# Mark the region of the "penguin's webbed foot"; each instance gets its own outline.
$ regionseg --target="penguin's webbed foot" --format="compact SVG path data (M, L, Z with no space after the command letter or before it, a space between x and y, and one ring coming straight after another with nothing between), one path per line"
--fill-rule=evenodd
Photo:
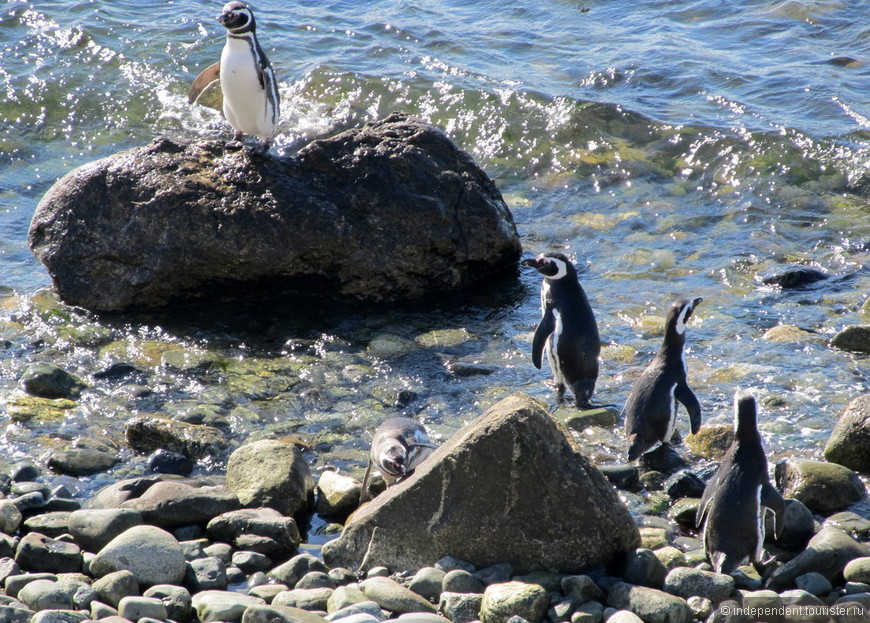
M263 141L251 150L252 153L261 156L265 156L268 152L271 146L271 141Z

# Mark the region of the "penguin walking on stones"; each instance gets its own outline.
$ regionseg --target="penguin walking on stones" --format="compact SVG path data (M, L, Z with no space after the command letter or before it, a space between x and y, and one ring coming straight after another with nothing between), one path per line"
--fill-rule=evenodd
M226 40L220 61L203 71L195 80L189 94L189 101L194 102L215 80L219 79L223 95L223 114L235 131L234 141L241 144L246 133L255 136L264 141L259 149L263 154L267 151L277 130L280 114L280 105L275 74L267 57L257 40L254 15L250 7L244 2L235 1L225 4L221 14L217 19L227 29Z
M547 253L522 261L520 265L533 267L544 276L540 293L542 317L534 334L532 348L532 362L540 370L545 353L555 380L559 400L563 399L566 386L572 392L578 409L589 408L599 371L600 340L596 320L586 295L579 282L577 272L571 261L563 253Z
M694 299L682 299L674 303L668 312L663 343L652 361L635 384L624 407L625 418L625 431L629 445L628 457L631 462L646 453L670 442L675 432L679 403L683 404L688 412L692 433L696 433L701 426L701 411L699 401L688 386L684 352L686 324L695 309L704 299L699 297Z
M774 529L776 538L781 535L784 525L785 502L778 490L770 483L766 456L757 427L757 409L755 399L751 393L738 389L734 397L735 419L735 438L724 456L716 473L706 486L696 518L696 525L703 525L703 540L705 552L717 573L730 574L745 562L760 563L765 535L765 516L768 511L774 513Z
M423 426L414 420L406 417L394 417L386 420L380 425L373 436L368 466L362 485L360 504L369 500L368 487L372 466L376 465L389 487L412 475L414 471L438 446L431 442L427 433Z

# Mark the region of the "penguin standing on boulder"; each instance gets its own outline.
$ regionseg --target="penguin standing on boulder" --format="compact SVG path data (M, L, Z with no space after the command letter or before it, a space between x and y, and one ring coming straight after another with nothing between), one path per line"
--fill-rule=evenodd
M625 431L629 445L628 457L631 462L646 453L670 442L675 432L679 403L683 404L688 411L692 433L696 433L701 426L701 410L698 400L688 385L684 353L686 323L703 299L699 297L694 299L682 299L673 304L667 316L664 340L660 349L634 386L625 405Z
M217 20L228 30L220 61L203 71L195 80L189 94L189 101L195 102L200 95L219 78L223 96L223 114L235 131L234 141L241 143L245 134L255 135L264 142L259 149L263 152L267 151L276 132L280 116L280 105L275 74L268 59L257 40L254 15L250 7L243 2L235 1L226 4Z
M559 399L563 399L565 388L570 388L578 408L588 408L599 373L599 358L601 347L597 324L591 307L584 291L579 282L575 267L563 253L547 253L522 261L520 265L533 267L544 276L540 293L542 317L534 334L532 348L532 362L540 370L545 352L554 376Z
M375 432L372 440L369 463L362 485L360 504L368 500L368 486L372 465L377 466L388 486L395 484L412 474L416 468L438 447L430 441L425 428L416 421L406 417L394 417L384 421Z
M746 562L761 562L765 530L765 515L767 511L773 511L775 534L779 538L784 526L785 503L781 495L770 482L766 457L757 427L757 409L755 399L751 393L738 389L734 396L735 416L735 438L724 456L716 473L706 486L696 518L698 527L704 521L703 540L705 552L717 573L729 574Z

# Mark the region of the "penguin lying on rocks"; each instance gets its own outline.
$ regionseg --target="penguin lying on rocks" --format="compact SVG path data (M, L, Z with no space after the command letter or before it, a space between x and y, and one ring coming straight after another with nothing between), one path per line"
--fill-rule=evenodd
M705 552L717 573L730 574L746 562L761 563L765 531L765 516L768 511L774 513L774 529L776 538L780 536L784 528L785 502L781 495L770 482L766 457L757 427L757 409L755 399L751 393L738 389L734 396L735 416L735 438L724 456L716 473L706 486L696 518L696 525L703 523L703 540Z
M267 151L276 132L280 116L280 105L275 74L268 59L257 40L254 15L250 7L243 2L235 1L226 4L218 20L227 29L226 40L220 61L201 72L194 82L189 94L189 101L193 102L211 85L219 78L223 95L223 114L235 131L234 142L242 143L244 134L254 135L264 141L259 150L263 152Z
M675 432L679 403L683 404L688 412L692 433L697 433L701 424L701 411L699 402L687 383L687 374L683 349L685 341L686 324L695 309L704 300L700 298L682 299L672 304L667 317L663 344L649 365L635 384L624 407L625 418L625 433L629 444L628 457L631 462L646 453L670 442Z
M372 440L369 463L362 485L360 504L370 499L368 488L372 466L376 466L389 487L411 475L414 471L437 447L430 440L424 427L416 421L406 417L394 417L384 421L375 432Z
M554 376L559 399L563 399L566 387L570 389L574 397L577 408L589 408L599 371L599 358L601 347L597 324L591 307L584 291L579 282L576 268L563 253L547 253L522 261L521 265L535 268L544 277L540 293L542 317L534 334L532 349L532 362L540 370L544 353Z

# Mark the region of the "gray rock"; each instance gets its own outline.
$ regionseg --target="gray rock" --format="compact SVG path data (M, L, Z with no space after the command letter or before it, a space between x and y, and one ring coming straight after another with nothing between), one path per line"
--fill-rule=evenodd
M608 623L645 623L645 621L632 612L627 610L616 610L610 617L606 619Z
M446 555L438 559L434 565L435 568L445 571L445 573L455 570L462 570L471 573L476 571L476 566L469 562L462 560L450 555Z
M318 571L327 572L329 568L320 560L308 553L304 553L295 556L286 562L271 570L268 575L281 583L294 587L303 576L312 571Z
M44 580L57 581L57 575L49 573L24 573L26 574L12 575L7 577L4 582L4 586L5 594L11 597L16 598L23 587L32 582L38 580Z
M611 587L608 596L608 605L615 608L629 610L637 615L647 623L690 623L693 619L693 614L691 609L683 599L652 588L631 585L626 583L620 582Z
M865 557L856 558L848 562L843 570L843 575L846 580L850 582L854 582L870 584L870 556L863 556Z
M662 588L668 570L653 551L645 548L640 548L626 556L621 575L628 583L655 588Z
M231 454L227 467L227 487L235 493L244 506L264 506L274 509L284 515L290 516L309 507L313 497L314 484L308 465L301 452L293 443L275 440L259 440L240 447Z
M338 474L331 470L324 470L318 479L316 491L317 495L315 509L319 514L327 516L340 515L346 515L355 510L359 503L361 488L361 483L350 477Z
M844 511L830 516L825 520L823 525L838 528L848 533L859 540L866 541L870 535L870 521L854 512Z
M768 580L767 587L773 590L780 591L794 585L796 578L806 573L815 571L820 573L830 580L834 580L843 570L847 563L853 559L870 556L870 548L863 544L859 543L843 531L836 528L826 527L819 531L809 542L806 549L774 572Z
M846 467L832 463L805 459L788 459L777 464L775 468L776 483L784 497L792 497L798 499L812 511L822 514L827 514L844 509L851 504L862 499L866 495L865 488L858 475Z
M141 513L147 524L169 529L185 525L206 523L213 518L227 512L239 509L240 504L236 495L225 486L198 486L192 481L160 481L153 484L138 497L123 502L121 506Z
M444 571L433 567L422 567L413 577L408 587L411 590L429 601L438 602L442 589L443 580L446 575Z
M21 513L44 508L47 503L45 496L41 491L33 491L19 496L12 499L12 501L15 506Z
M272 508L259 508L257 509L243 509L221 514L208 523L207 530L210 537L215 540L231 543L238 549L254 551L275 559L285 558L297 550L300 540L300 536L297 525L293 518L285 516Z
M357 582L357 575L352 571L343 567L334 567L329 569L328 574L338 586Z
M383 577L375 577L367 579L360 583L360 588L367 597L378 604L383 608L397 614L413 612L436 612L435 607L428 601L392 579Z
M833 429L824 449L824 455L827 460L865 474L870 473L870 394L865 394L851 401L842 414Z
M828 609L825 603L817 597L803 590L789 590L779 593L787 612L790 610L795 613L799 613L801 623L829 623Z
M35 614L31 619L31 623L81 623L89 618L87 613L68 610L45 610ZM110 620L105 623L112 623Z
M664 580L663 591L687 599L693 596L705 597L714 603L718 603L729 597L734 588L734 579L729 575L721 574L688 567L677 567L669 572Z
M248 607L256 605L265 605L265 600L235 592L210 590L198 593L192 597L192 606L200 623L224 622L231 623L240 622L245 611Z
M617 488L621 490L637 492L641 489L638 467L631 465L619 464L621 465L605 465L599 466L599 469L606 478Z
M118 610L120 616L131 621L138 621L143 618L157 619L161 621L168 617L168 612L166 607L162 600L155 598L128 596L121 599Z
M232 554L231 563L246 573L252 573L256 571L265 571L272 567L272 560L267 556L258 552L248 551L237 551Z
M179 541L179 546L181 547L184 554L185 560L190 561L206 557L207 555L204 550L204 546L208 543L207 539L194 539L196 540Z
M326 610L330 614L334 614L356 604L364 603L371 600L361 590L357 584L349 584L351 585L339 586L334 590L328 601Z
M227 435L218 428L154 416L140 416L129 419L125 426L125 437L128 445L137 452L147 454L162 449L181 454L193 460L197 460L219 454L228 447Z
M815 267L800 265L787 265L785 266L779 266L759 276L762 283L766 285L776 285L785 289L802 287L828 278L828 275L823 271Z
M33 396L52 399L61 398L76 400L87 386L80 378L53 364L45 362L38 362L30 365L25 371L21 380L21 384L25 392Z
M31 532L23 537L19 543L15 555L15 562L24 570L38 572L63 573L82 571L82 557L80 548L75 544L50 538L46 536L35 532Z
M571 623L600 623L604 618L605 607L600 603L596 601L590 601L575 607L575 612L571 615ZM633 613L628 613L633 615Z
M477 570L473 575L482 581L486 585L508 582L514 574L513 566L508 563L500 563Z
M775 533L774 526L774 517L772 513L766 513L765 522L767 539L772 540L778 547L789 550L802 550L816 531L815 521L810 510L800 500L789 498L784 500L785 504L784 523L781 535L777 538L772 538Z
M514 616L519 616L531 623L539 623L547 611L549 603L547 592L542 586L513 581L506 583L489 585L486 589L481 600L480 619L483 623L504 623Z
M823 575L814 571L798 576L795 580L795 584L797 588L819 597L827 596L833 589L831 582Z
M99 600L115 608L117 608L122 598L130 596L135 596L139 595L139 583L134 574L128 570L123 570L110 573L94 581L92 587L96 593Z
M334 581L330 578L328 574L321 571L313 571L304 575L297 583L294 588L324 588L335 589L336 587Z
M66 511L56 511L43 513L29 517L24 521L23 526L24 531L29 532L36 532L44 535L52 539L56 539L61 536L69 532L68 527L70 512Z
M52 610L72 610L75 606L72 592L69 587L52 580L37 580L29 583L20 590L17 597L22 602L33 611Z
M162 601L167 610L167 618L178 623L186 623L190 618L192 606L192 599L188 590L182 587L165 584L152 586L143 593L143 597L155 598Z
M692 611L694 618L698 620L704 620L712 614L713 610L713 602L709 599L698 596L690 596L686 601Z
M47 463L48 468L57 473L72 476L88 476L106 471L119 462L120 458L112 453L92 448L68 448L66 449L53 451L48 458Z
M131 527L145 523L140 512L127 509L83 509L71 513L68 522L69 531L80 546L86 551L96 553L111 540Z
M370 599L362 602L356 602L342 608L336 610L330 611L326 618L330 621L337 621L358 614L366 614L374 617L379 620L385 620L386 618L380 605Z
M390 573L389 569L385 566L375 566L370 568L369 568L366 574L366 578L381 577L389 577Z
M442 592L439 599L438 611L454 623L469 623L479 618L483 598L483 594L469 593L464 593Z
M218 282L225 297L245 295L245 284L272 282L274 289L346 300L379 302L408 299L464 287L514 266L522 250L511 215L493 182L441 130L394 112L389 118L309 144L291 158L262 158L244 151L226 151L223 142L201 142L185 145L165 139L85 165L65 175L42 197L30 227L29 246L47 269L62 301L94 310L114 311L134 307L157 307L181 299L213 299ZM413 197L413 218L409 218L408 198Z
M564 577L561 582L562 593L571 600L575 607L591 601L598 601L603 600L604 595L601 590L589 576L583 575L574 575Z
M446 592L463 593L477 593L482 594L485 589L484 583L467 571L462 569L455 569L446 573L442 581L442 590Z
M203 549L204 555L218 558L228 566L231 562L234 549L230 544L221 542L217 542L206 545Z
M158 584L179 584L184 577L186 568L183 552L179 544L171 534L155 526L143 525L132 527L108 543L90 562L90 570L93 575L101 577L109 573L126 569L133 572L140 584L147 586Z
M316 614L297 608L285 606L267 606L253 605L246 609L242 618L242 623L325 623L326 619Z
M411 477L387 490L355 512L339 538L324 545L322 550L326 563L351 567L384 565L396 569L417 569L449 553L480 567L507 562L520 571L545 567L571 572L608 561L640 544L636 526L611 485L584 455L569 433L549 416L545 405L521 393L506 398L457 433L429 457ZM523 538L505 539L503 534L519 534ZM481 516L479 508L489 509Z
M547 617L551 623L566 623L570 620L574 610L574 603L570 600L564 600L553 605L549 609L547 613Z
M870 324L848 326L838 333L831 341L831 346L839 349L861 353L870 353Z
M282 592L275 596L272 601L272 605L277 605L294 607L309 611L327 611L327 607L329 599L333 593L333 589L327 588L313 588L311 589L294 589Z
M22 521L22 513L14 503L7 499L0 499L0 532L11 535L16 533Z
M228 585L226 570L225 566L222 560L216 557L206 557L187 562L186 585L191 588L194 593L206 590L217 590L221 591L226 589Z
M7 577L20 574L20 568L13 558L5 557L0 560L0 584L4 583Z
M25 608L23 604L19 606L5 605L0 605L0 622L5 623L30 623L31 617L35 614L32 610Z

